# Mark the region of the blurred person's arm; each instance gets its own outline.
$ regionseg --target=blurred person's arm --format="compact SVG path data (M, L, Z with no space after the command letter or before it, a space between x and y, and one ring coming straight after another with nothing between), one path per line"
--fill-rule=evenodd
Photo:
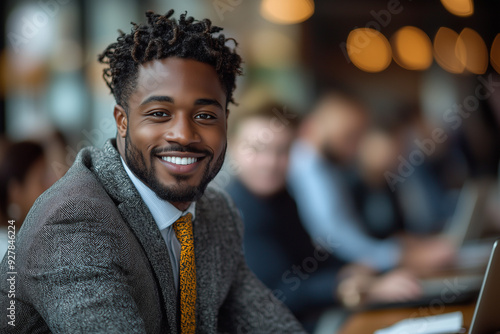
M313 240L331 253L348 262L356 262L361 263L381 271L395 267L399 263L401 248L397 241L393 239L389 239L381 241L370 237L363 231L352 210L351 202L348 195L343 193L340 182L330 169L318 163L302 152L296 152L297 147L292 152L290 173L289 181L292 193L295 198L303 224Z
M417 275L423 276L431 274L438 269L447 267L453 264L456 259L456 247L452 241L443 236L430 236L424 237L405 235L400 238L403 246L403 251L401 259L401 266L413 271Z

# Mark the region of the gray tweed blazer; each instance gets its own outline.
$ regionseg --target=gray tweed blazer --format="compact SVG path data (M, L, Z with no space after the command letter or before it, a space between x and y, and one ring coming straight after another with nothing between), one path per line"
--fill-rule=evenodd
M36 201L15 239L15 275L10 274L6 255L0 265L0 333L179 333L179 308L173 281L171 264L164 240L152 216L122 166L114 140L109 140L103 149L86 148L81 151L67 174L48 190ZM254 275L246 265L242 249L242 223L228 195L209 187L197 204L194 225L195 259L197 269L197 333L302 333L303 329L290 313ZM15 326L9 325L8 309L15 302ZM6 279L15 277L14 286Z

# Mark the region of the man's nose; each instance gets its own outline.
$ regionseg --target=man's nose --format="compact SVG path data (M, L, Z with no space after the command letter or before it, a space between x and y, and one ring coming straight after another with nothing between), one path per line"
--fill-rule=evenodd
M182 115L176 115L170 122L166 123L168 128L166 129L164 137L166 141L170 142L174 142L180 145L185 146L190 144L195 143L200 141L200 137L198 133L195 125L189 117Z

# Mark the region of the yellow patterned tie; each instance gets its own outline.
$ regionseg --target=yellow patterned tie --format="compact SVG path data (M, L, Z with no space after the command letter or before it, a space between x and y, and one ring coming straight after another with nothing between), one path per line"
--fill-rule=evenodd
M188 334L195 333L196 325L195 319L196 289L196 273L194 247L193 237L192 214L190 213L180 218L174 223L173 227L177 237L181 245L180 268L180 277L179 281L180 289L181 332L183 334Z

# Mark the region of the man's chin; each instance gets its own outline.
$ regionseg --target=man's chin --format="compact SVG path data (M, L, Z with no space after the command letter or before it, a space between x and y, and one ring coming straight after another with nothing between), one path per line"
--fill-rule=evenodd
M206 185L191 185L184 181L181 181L174 184L162 185L157 184L153 190L157 196L164 200L171 202L192 202L198 200L202 196L204 191L205 191Z
M175 174L169 174L165 177L157 175L156 182L159 187L166 189L181 189L179 190L194 188L199 187L202 182L202 178L197 175Z

